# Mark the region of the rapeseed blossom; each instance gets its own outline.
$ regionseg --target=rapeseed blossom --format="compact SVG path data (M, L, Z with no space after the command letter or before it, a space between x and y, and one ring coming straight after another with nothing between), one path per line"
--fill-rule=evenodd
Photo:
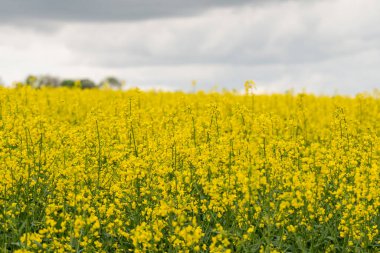
M338 96L328 97L309 94L253 95L254 81L248 81L245 86L247 96L228 92L222 93L143 92L137 89L128 91L33 88L20 86L14 89L0 89L0 243L3 252L245 252L332 252L379 251L380 195L380 100L377 95L362 94L353 98Z

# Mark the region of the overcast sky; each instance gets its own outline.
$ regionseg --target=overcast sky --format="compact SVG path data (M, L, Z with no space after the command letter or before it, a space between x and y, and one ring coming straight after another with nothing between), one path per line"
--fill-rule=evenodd
M248 0L195 0L90 0L0 0L0 78L7 84L17 80L24 80L28 74L48 74L62 78L90 78L98 81L107 76L115 76L125 80L127 85L145 88L158 88L170 90L190 90L192 80L197 80L198 89L209 89L213 87L242 90L245 79L254 79L258 86L257 92L281 92L291 89L328 94L353 94L364 91L370 91L380 86L380 0L274 0L270 1Z

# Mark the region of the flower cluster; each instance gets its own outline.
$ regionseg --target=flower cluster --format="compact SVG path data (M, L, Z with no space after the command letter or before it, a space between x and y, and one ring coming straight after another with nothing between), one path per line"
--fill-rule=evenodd
M248 96L231 93L180 93L98 90L60 89L20 87L13 89L0 88L0 245L3 252L282 252L334 252L379 251L380 201L380 100L376 95L358 95L353 98L337 96L327 97L303 94L263 95ZM246 82L247 95L254 86L254 82Z

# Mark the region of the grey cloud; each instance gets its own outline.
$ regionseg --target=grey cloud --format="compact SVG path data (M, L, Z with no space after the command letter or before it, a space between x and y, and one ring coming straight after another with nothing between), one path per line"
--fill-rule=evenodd
M379 47L380 36L376 36L380 29L370 33L364 29L360 31L355 30L341 31L340 24L325 27L323 17L311 7L304 7L287 2L280 5L269 7L261 8L238 8L234 11L225 11L211 12L206 15L185 19L163 20L136 24L122 23L115 25L96 25L90 24L67 30L68 38L67 44L78 56L78 61L88 64L117 67L130 66L157 65L215 64L238 65L300 64L321 62L336 58L344 57ZM304 16L298 9L302 8L309 9L308 16ZM371 40L363 39L363 32L367 36L372 35ZM367 22L359 21L365 26ZM92 36L96 36L95 41Z
M376 0L279 1L274 4L260 4L265 1L216 1L208 1L204 4L192 1L183 2L179 11L170 0L160 1L161 5L139 6L140 2L104 1L103 13L97 13L102 2L95 0L95 7L88 6L88 11L83 11L87 1L78 0L70 10L64 6L68 1L55 1L56 7L52 8L53 1L48 2L34 1L35 6L24 14L21 10L8 12L0 8L0 24L23 19L28 20L24 25L48 24L47 29L56 25L60 27L54 34L47 34L36 28L26 32L18 26L0 26L0 34L6 34L7 39L0 41L1 68L4 80L10 82L30 73L41 74L48 73L62 77L87 77L99 79L108 75L114 75L127 80L127 84L149 87L165 87L171 89L187 89L193 79L198 80L199 88L208 89L217 83L221 87L242 89L245 80L254 79L259 87L258 92L284 91L292 87L299 91L304 87L311 92L332 94L336 90L347 95L378 87L380 59L380 11L380 2ZM15 8L19 2L26 3L21 0L12 2ZM50 13L42 16L42 11ZM0 3L10 3L5 0Z
M220 7L237 6L254 3L263 3L268 1L262 0L198 0L194 1L184 0L90 0L66 0L62 1L46 0L0 0L0 21L27 24L32 20L36 21L41 20L70 21L129 21L178 16L189 16L203 12L207 10Z

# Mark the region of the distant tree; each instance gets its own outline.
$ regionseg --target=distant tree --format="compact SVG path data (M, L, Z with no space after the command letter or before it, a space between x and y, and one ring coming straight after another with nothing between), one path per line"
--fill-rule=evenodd
M39 77L33 75L29 75L24 82L14 83L14 87L18 87L26 85L34 88L49 87L65 87L72 88L91 89L98 88L97 84L93 81L89 79L82 79L78 80L66 79L62 80L62 81L56 77L55 77L48 75L39 76Z
M45 87L59 87L60 85L60 80L56 77L55 77L48 75L43 75L38 78L37 85L38 88Z
M74 80L66 79L67 80L63 80L60 84L61 87L64 87L73 88L75 84L75 81Z
M123 88L124 82L114 77L108 77L101 81L100 86L102 88L106 88L117 89L119 90Z
M60 84L61 87L75 88L90 89L97 88L96 83L89 79L74 80L70 79L64 79Z
M97 88L96 83L89 79L83 79L81 80L80 81L80 87L83 89L92 89Z
M4 83L1 77L0 78L0 86L4 86Z
M38 87L38 78L36 76L32 75L28 75L25 81L25 84L30 86L33 87Z

